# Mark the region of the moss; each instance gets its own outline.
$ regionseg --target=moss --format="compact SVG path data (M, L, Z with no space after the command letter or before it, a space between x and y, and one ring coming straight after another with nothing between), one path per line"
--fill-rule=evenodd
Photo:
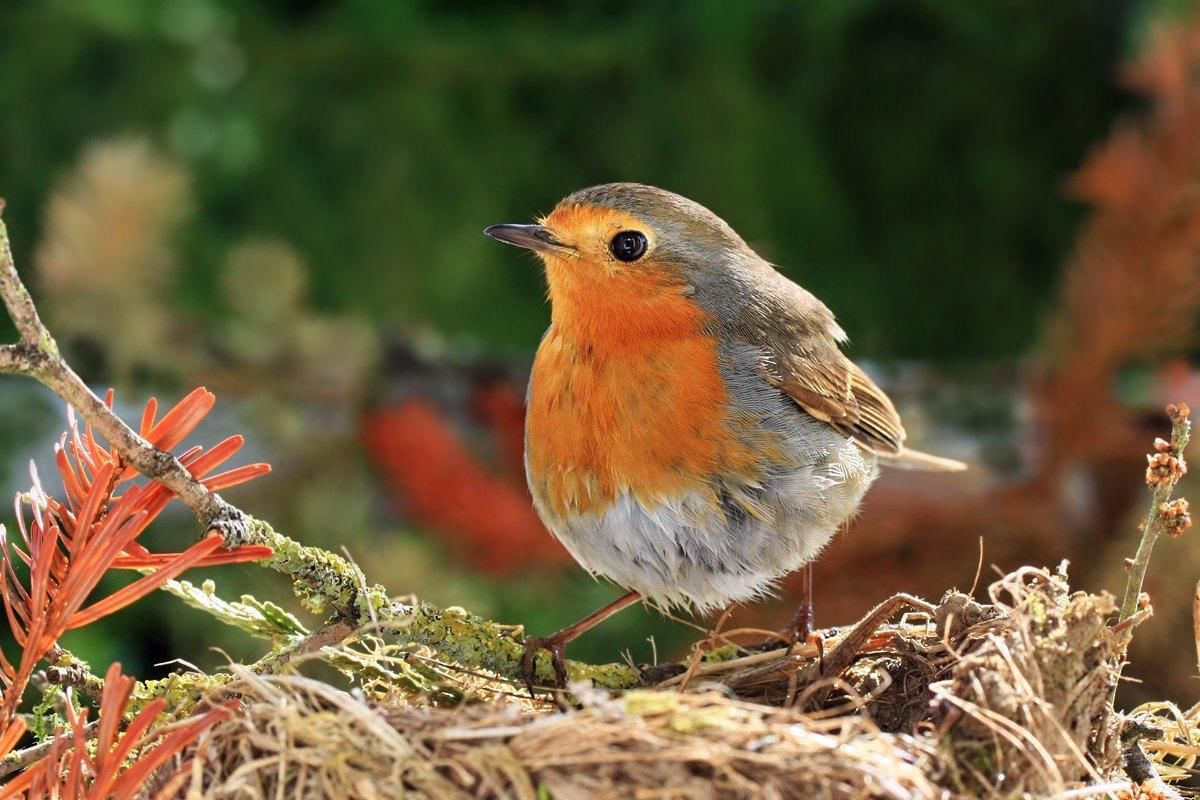
M415 606L400 606L380 620L393 640L423 645L437 651L450 660L472 669L482 669L508 678L519 679L524 646L513 638L499 625L458 608L441 609L426 603ZM640 684L639 672L627 664L592 665L567 660L568 677L572 681L590 681L596 686L613 689L628 688ZM535 679L549 685L555 678L549 654L542 651L535 660Z
M733 644L721 646L708 651L703 657L703 661L707 663L719 663L734 660L745 652Z
M190 714L201 700L215 693L224 687L232 680L233 676L225 673L210 675L193 672L171 674L163 679L142 681L135 684L127 710L132 713L136 713L159 697L166 700L166 708L173 717L180 718Z
M293 578L293 590L305 608L316 614L330 609L341 617L365 624L388 606L387 592L379 585L369 586L361 570L349 560L322 549L303 545L274 531L269 523L251 517L245 542L270 546L275 552L260 564Z
M393 642L422 645L467 668L484 670L512 679L520 679L524 647L501 626L458 608L443 609L424 603L415 606L392 604L383 586L367 584L362 571L349 560L316 547L305 546L276 532L269 523L250 517L242 540L231 544L261 544L273 548L273 555L258 563L292 578L294 591L304 607L317 614L330 609L339 616L360 626L377 623ZM619 689L640 685L640 677L636 668L625 664L592 665L568 660L567 669L570 681L586 680L602 688ZM554 675L549 653L538 653L535 663L535 677L540 683L553 683ZM258 663L267 670L284 655L285 648L278 648Z

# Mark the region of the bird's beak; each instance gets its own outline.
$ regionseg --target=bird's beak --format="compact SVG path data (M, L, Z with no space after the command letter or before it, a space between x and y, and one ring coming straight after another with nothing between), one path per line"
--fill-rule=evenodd
M558 241L549 229L541 225L533 224L500 224L488 227L483 231L486 235L503 242L542 253L561 255L571 254L575 252L573 248Z

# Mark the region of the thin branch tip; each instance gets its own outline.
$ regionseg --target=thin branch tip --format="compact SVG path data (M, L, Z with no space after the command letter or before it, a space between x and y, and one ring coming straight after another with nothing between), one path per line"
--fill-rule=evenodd
M1128 575L1119 618L1122 624L1139 612L1143 586L1154 544L1162 533L1177 537L1192 524L1186 500L1181 498L1172 500L1172 493L1179 480L1188 471L1184 452L1190 441L1190 407L1185 402L1167 404L1165 411L1172 424L1170 442L1159 437L1154 440L1152 453L1147 455L1146 483L1153 491L1147 514L1140 528L1140 538L1134 558L1127 562ZM1130 625L1122 627L1122 632L1131 629Z

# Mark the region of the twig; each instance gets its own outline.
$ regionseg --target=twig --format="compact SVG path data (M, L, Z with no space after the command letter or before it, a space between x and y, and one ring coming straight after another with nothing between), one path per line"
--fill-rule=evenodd
M270 545L277 553L260 563L292 577L297 593L310 609L330 608L340 616L358 621L368 620L367 603L359 587L365 584L360 571L346 560L316 548L305 548L227 503L193 477L172 454L155 448L128 426L100 400L62 358L53 337L42 322L31 297L16 271L6 227L0 218L0 296L22 339L19 343L0 347L0 373L25 375L34 378L67 402L118 451L124 460L142 474L161 482L187 505L207 530L218 530L230 546L249 543Z
M18 771L46 756L54 744L54 739L50 739L45 742L12 752L0 760L0 778ZM83 729L85 733L90 734L99 726L100 720L96 719L86 724Z
M904 593L899 593L881 603L866 614L831 650L798 674L796 685L810 687L805 698L812 707L818 707L824 703L833 687L828 685L812 689L819 682L831 678L835 679L853 663L863 646L873 638L876 632L887 620L901 609L906 608L927 612L931 617L936 609L924 600Z
M1200 581L1196 585L1194 592L1192 609L1193 615L1193 633L1197 659L1197 668L1200 672Z
M1156 441L1156 453L1150 456L1150 466L1147 470L1147 481L1154 490L1149 509L1142 527L1142 535L1134 558L1129 567L1129 573L1120 612L1120 621L1130 619L1138 610L1144 580L1153 547L1157 539L1168 527L1167 505L1178 479L1187 470L1183 455L1190 438L1190 411L1187 404L1167 405L1167 413L1172 422L1171 442Z
M46 671L46 678L49 683L64 687L75 687L99 704L102 697L104 688L104 680L90 671L90 665L70 652L55 644L47 654L47 660L50 665Z
M0 218L0 295L22 341L0 349L0 372L30 376L54 392L73 407L120 452L127 462L144 475L160 481L183 501L207 527L229 525L235 522L239 513L193 477L173 455L156 449L109 410L62 358L55 340L42 322L31 297L16 271L6 227Z

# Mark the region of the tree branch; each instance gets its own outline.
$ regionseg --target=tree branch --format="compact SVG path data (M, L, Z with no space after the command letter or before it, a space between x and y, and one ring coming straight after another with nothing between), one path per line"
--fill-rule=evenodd
M20 344L7 346L0 353L0 372L30 375L71 405L138 471L161 482L181 499L208 528L215 527L223 533L239 521L240 514L193 477L174 456L153 447L108 409L61 357L56 342L42 322L30 295L16 271L6 227L0 218L0 295L21 337Z
M0 346L0 373L9 374L19 374L24 373L29 362L27 350L24 345L18 344Z
M34 348L40 348L57 356L57 349L44 326L28 291L21 281L16 271L6 228L0 218L0 294L11 318L24 344ZM3 212L4 202L0 199L0 216Z
M0 778L23 769L46 756L55 744L54 739L50 739L40 744L31 746L24 749L11 752L0 761ZM89 734L95 731L99 726L99 719L86 723L83 729L85 733Z

